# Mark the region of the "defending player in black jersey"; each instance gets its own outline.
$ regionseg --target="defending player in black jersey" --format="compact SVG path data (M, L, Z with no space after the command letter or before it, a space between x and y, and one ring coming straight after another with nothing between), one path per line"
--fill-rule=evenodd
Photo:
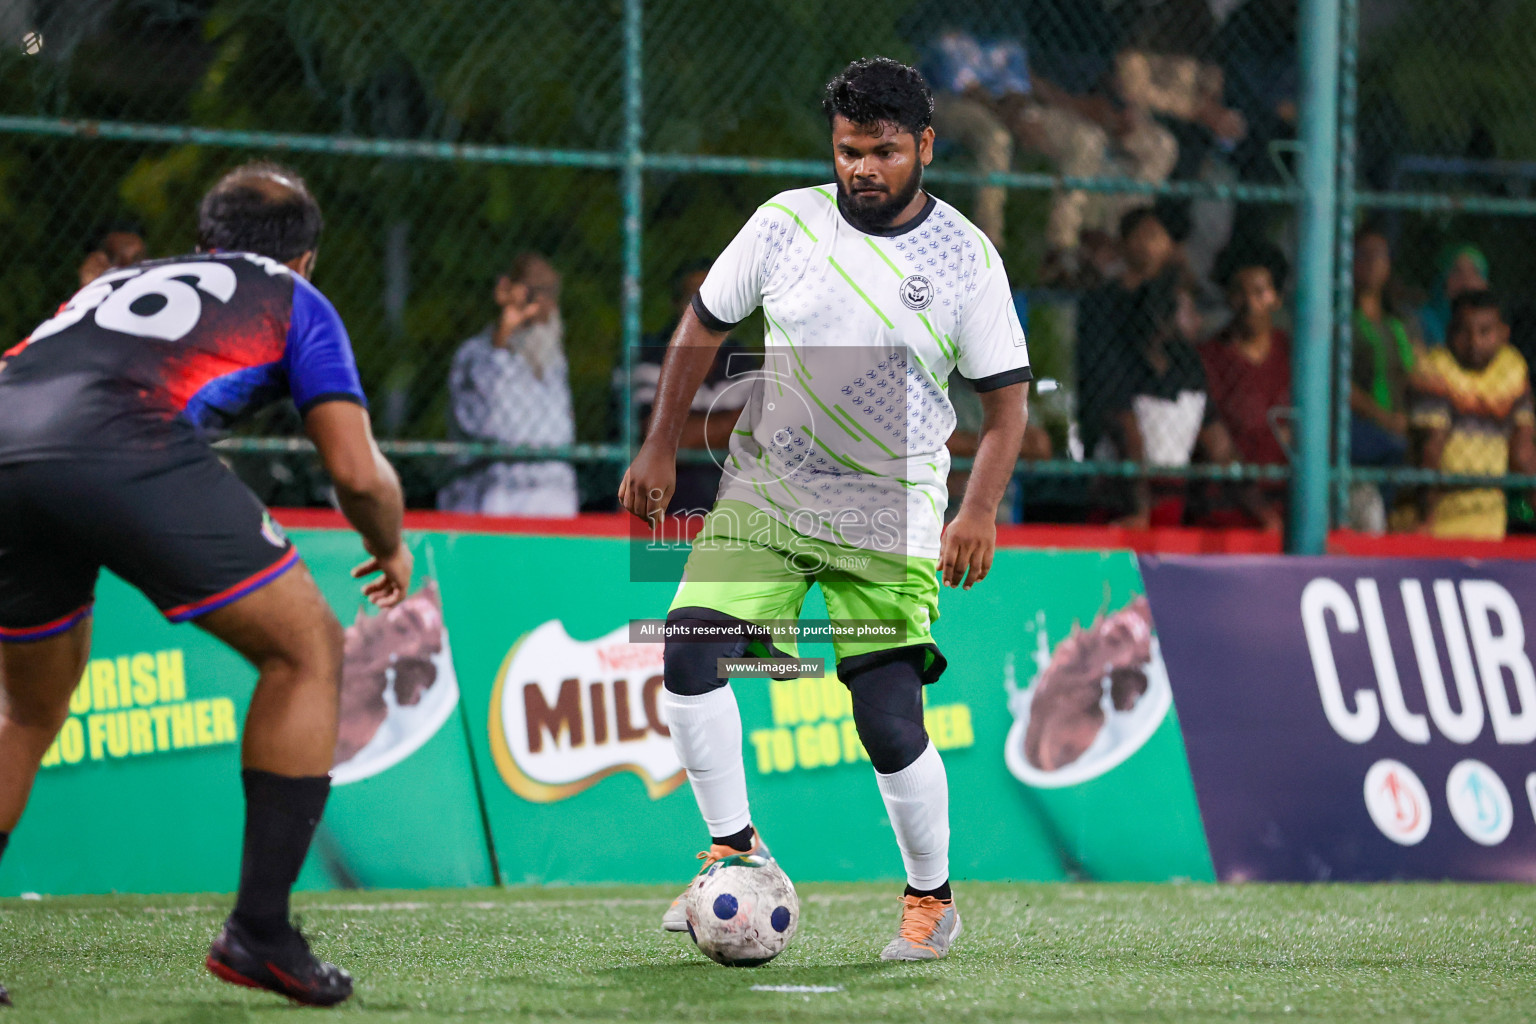
M353 575L381 574L362 589L385 608L405 597L412 573L412 557L402 541L402 495L397 477L375 444L348 336L331 304L310 283L322 220L318 206L297 174L260 162L238 168L219 181L201 201L198 253L112 271L90 283L0 361L0 852L19 821L41 759L67 716L68 700L89 656L93 588L103 566L142 591L172 621L193 621L252 661L260 673L247 716L242 751L246 822L237 904L207 957L207 968L224 981L278 992L302 1003L330 1006L351 995L347 972L316 959L289 920L289 896L329 793L342 658L343 630L295 550L252 493L218 460L202 435L278 398L292 397L335 485L338 501L371 556Z

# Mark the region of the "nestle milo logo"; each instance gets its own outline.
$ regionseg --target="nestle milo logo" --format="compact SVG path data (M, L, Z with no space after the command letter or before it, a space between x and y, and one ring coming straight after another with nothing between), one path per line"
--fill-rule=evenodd
M627 626L590 642L571 639L560 620L551 620L531 631L512 646L498 674L492 698L489 731L494 760L504 782L524 799L551 803L573 796L614 773L629 771L640 777L654 800L675 790L685 779L660 711L663 645L629 643Z

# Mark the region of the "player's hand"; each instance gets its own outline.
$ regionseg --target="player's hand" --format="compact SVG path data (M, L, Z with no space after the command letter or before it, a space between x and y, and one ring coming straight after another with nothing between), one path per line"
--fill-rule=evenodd
M943 583L953 588L962 586L967 591L988 575L994 558L996 543L996 527L994 518L969 514L963 511L950 523L943 535L939 565Z
M618 496L622 507L653 526L657 524L668 506L676 485L676 451L657 448L646 442L642 447L627 471L621 483Z
M379 577L368 582L362 587L362 594L378 607L385 609L396 606L407 596L412 576L414 559L407 545L403 541L394 552L384 555L375 555L352 570L352 576L359 579L377 573Z

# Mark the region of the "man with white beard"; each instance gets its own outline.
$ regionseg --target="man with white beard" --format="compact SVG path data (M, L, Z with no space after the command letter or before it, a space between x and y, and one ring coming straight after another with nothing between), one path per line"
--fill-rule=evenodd
M514 259L508 271L497 279L493 294L500 311L497 319L458 348L450 372L451 428L454 439L520 446L562 446L574 443L575 429L559 306L561 276L543 256L525 252ZM566 461L470 461L465 472L438 492L440 510L505 516L572 517L578 510L575 470Z

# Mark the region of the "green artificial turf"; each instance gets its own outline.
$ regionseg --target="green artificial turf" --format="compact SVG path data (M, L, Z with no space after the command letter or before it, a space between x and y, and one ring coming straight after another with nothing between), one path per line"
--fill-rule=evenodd
M353 971L359 987L353 1001L335 1011L298 1011L276 997L221 985L205 973L201 962L229 898L197 896L56 898L0 901L0 980L9 986L18 1008L0 1012L0 1023L153 1021L190 1024L311 1019L325 1012L347 1021L591 1020L598 1021L964 1021L1527 1021L1536 1018L1536 889L1509 885L1245 886L968 884L956 887L966 931L949 960L928 964L882 964L876 956L897 924L894 886L805 885L799 938L785 954L763 969L724 969L705 960L685 937L661 933L658 920L672 891L645 888L332 893L298 898L297 909L318 951ZM834 992L753 991L763 985L820 986Z

